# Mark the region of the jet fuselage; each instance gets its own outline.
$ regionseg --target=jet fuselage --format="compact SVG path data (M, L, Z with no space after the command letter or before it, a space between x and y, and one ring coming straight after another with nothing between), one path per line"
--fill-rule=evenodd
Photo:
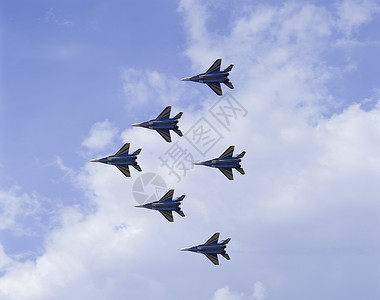
M216 168L224 168L222 167L231 168L239 168L242 166L240 165L241 159L239 158L230 158L226 159L215 159L198 163L195 164L198 164Z
M202 74L187 78L182 79L182 81L192 81L202 83L222 83L229 82L229 79L227 78L229 74L228 72L219 72L221 73Z
M136 158L137 160L137 156L135 155L126 155L124 156L111 156L95 160L92 161L95 162L99 162L112 165L122 165L126 164L131 165L137 165Z
M215 245L208 245L202 246L204 245L199 245L194 247L188 248L186 250L199 253L206 253L223 254L227 252L225 251L226 245L224 244L217 244Z
M145 122L138 124L134 124L131 126L138 126L151 129L178 129L177 122L178 124L178 119L163 119L165 120L160 120L156 121L152 120L152 121Z
M179 197L173 199L173 197L174 189L170 189L160 200L136 206L137 207L141 207L150 209L158 211L170 222L174 221L172 212L174 211L183 217L185 216L183 212L180 207L181 201L184 199L185 195L183 195Z
M148 208L155 210L176 210L178 209L180 205L180 201L176 201L174 200L170 202L155 202L148 204L142 205L143 207Z

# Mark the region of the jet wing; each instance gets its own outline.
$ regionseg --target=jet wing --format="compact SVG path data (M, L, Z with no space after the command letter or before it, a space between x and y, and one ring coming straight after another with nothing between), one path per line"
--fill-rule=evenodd
M173 222L174 221L173 219L173 215L171 211L166 210L166 211L161 210L159 211L169 222Z
M214 73L216 72L220 72L221 60L222 59L217 59L213 64L206 72L206 74Z
M218 159L231 158L233 154L234 150L234 146L230 146Z
M219 237L219 233L215 233L211 238L204 243L204 245L216 244L218 241Z
M229 180L233 180L233 177L232 168L219 168L219 169Z
M128 154L129 152L130 143L125 143L127 144L124 144L120 150L115 154L115 156L119 156Z
M128 165L115 165L126 177L130 177L131 175L130 176L130 171Z
M171 110L171 106L169 106L165 108L155 120L168 119L169 119L170 114Z
M207 83L208 86L218 95L222 95L222 91L220 83Z
M215 254L203 253L205 254L207 258L209 258L212 263L216 265L219 265L219 263L218 259L217 254Z
M167 142L171 142L171 140L170 131L167 129L156 129L156 130Z
M168 191L158 202L160 202L171 201L173 197L174 189L172 189Z

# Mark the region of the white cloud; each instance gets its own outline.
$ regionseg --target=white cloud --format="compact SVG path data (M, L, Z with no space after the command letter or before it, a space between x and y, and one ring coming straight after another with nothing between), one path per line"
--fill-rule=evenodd
M260 281L256 281L258 282L255 282L253 291L252 295L246 296L243 292L239 293L229 290L231 289L227 286L216 290L212 299L213 300L242 300L246 299L259 300L264 300L266 297L266 291L264 286L262 282Z
M121 74L123 85L123 89L127 102L126 108L131 111L132 110L136 114L149 107L180 104L189 101L193 95L194 96L195 92L186 92L186 86L177 78L171 77L154 70L148 70L142 71L131 68L126 69L122 69Z
M237 300L242 299L241 295L237 295L231 292L229 288L230 287L225 287L218 289L215 293L212 299L213 300Z
M266 291L264 286L262 282L258 281L259 282L255 282L254 287L254 289L252 297L253 300L264 300L266 297Z
M28 231L27 228L22 228L21 224L17 223L18 218L23 218L32 215L36 214L39 210L40 206L36 196L25 193L20 193L20 188L14 187L9 190L5 191L0 191L0 230L8 229L16 231L17 234L27 234Z
M45 14L43 20L48 23L54 24L60 26L69 26L69 27L73 25L73 21L65 18L58 18L56 14L52 8L50 8Z
M345 0L337 3L337 10L338 16L337 25L340 30L344 32L347 37L351 36L353 31L355 31L364 24L369 23L372 19L374 14L378 13L380 9L379 3L377 1L367 0Z
M112 143L114 139L116 136L118 130L112 126L108 119L107 119L102 122L95 123L92 127L90 131L90 135L82 142L82 145L88 148L93 151L103 150L106 147L111 143Z

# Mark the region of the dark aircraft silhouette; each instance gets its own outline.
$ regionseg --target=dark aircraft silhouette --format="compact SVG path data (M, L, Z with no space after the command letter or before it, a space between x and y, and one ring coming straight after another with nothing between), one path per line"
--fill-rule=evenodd
M173 198L174 189L170 189L160 200L157 201L141 205L135 206L138 207L142 207L159 211L169 222L173 222L173 216L172 212L174 211L178 213L179 215L183 217L185 216L183 212L180 207L181 201L184 199L185 195L183 195L174 199Z
M222 95L221 83L223 83L231 89L234 88L228 77L229 73L233 69L233 64L232 64L222 71L220 71L221 59L217 59L211 67L204 73L191 77L180 79L183 81L192 81L202 83L206 83L218 96Z
M219 235L219 233L215 233L210 239L203 244L196 246L188 248L184 248L180 250L183 251L190 251L205 254L210 260L213 264L218 265L219 265L218 257L217 254L219 254L226 258L228 260L230 260L230 258L228 254L227 254L225 250L226 246L230 240L230 238L228 238L218 243Z
M241 160L241 159L245 154L246 152L244 151L240 154L236 156L233 156L234 146L231 146L218 158L202 162L194 163L196 165L203 165L211 167L218 168L229 180L233 180L233 177L232 168L234 168L242 174L244 175L245 173L243 169L240 164Z
M179 119L182 115L182 112L178 113L175 117L171 118L170 119L171 106L167 106L156 119L141 123L133 124L131 126L142 127L156 130L167 142L171 142L170 130L172 130L178 134L179 136L183 135L179 128L177 124Z
M137 159L137 155L141 152L141 149L136 150L133 154L128 154L130 145L130 143L127 143L123 145L123 147L114 155L110 156L99 159L92 160L89 162L99 162L116 166L125 176L130 177L130 173L129 166L131 166L138 170L140 172L142 171L136 160Z

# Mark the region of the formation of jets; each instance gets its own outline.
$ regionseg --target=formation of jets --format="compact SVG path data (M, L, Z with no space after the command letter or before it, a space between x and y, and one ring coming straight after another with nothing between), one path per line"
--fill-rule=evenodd
M167 106L155 119L140 123L133 124L130 126L141 127L155 130L162 136L166 142L172 142L170 130L183 137L183 135L177 124L183 113L179 112L176 116L170 119L171 106ZM228 77L229 73L232 69L232 64L224 70L220 72L221 59L217 59L207 72L192 77L181 79L184 81L193 81L207 84L217 95L222 95L221 83L223 83L232 89L234 88ZM133 167L140 172L142 171L136 160L141 151L141 148L130 154L129 153L130 143L125 143L116 154L99 159L91 160L91 162L99 162L115 166L127 177L131 177L129 166ZM239 172L244 175L245 173L240 163L246 152L243 152L236 156L233 156L234 146L232 145L219 157L211 160L195 163L195 165L202 165L217 168L230 180L234 180L232 170L235 169ZM174 222L173 211L185 218L185 215L180 206L186 195L183 195L173 199L174 189L170 189L162 198L157 201L135 206L155 210L159 212L170 222ZM183 251L188 251L205 254L213 264L218 265L219 263L217 254L219 254L229 260L230 258L225 249L231 238L218 242L219 233L215 233L212 237L203 244L188 248L180 249Z

